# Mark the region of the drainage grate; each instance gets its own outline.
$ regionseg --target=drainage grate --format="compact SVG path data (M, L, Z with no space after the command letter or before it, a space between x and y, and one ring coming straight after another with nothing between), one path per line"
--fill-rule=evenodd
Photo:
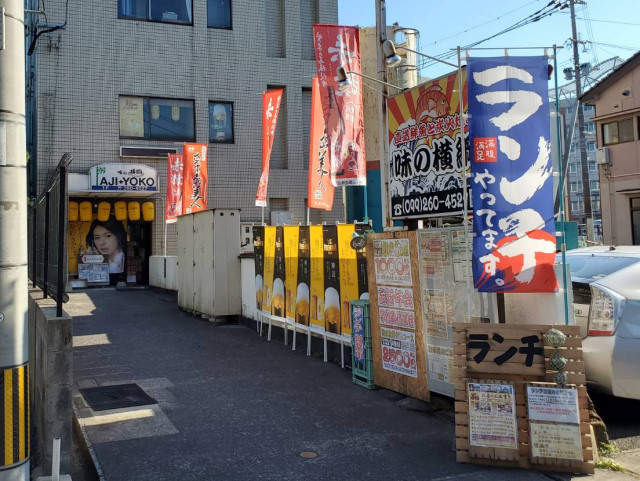
M137 384L122 384L79 389L87 403L94 411L100 411L153 404L157 404L157 401L144 392Z

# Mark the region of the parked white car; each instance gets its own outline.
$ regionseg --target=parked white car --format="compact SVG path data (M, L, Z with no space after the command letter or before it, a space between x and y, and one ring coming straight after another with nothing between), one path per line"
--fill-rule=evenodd
M599 246L573 250L566 253L566 259L571 269L571 273L576 321L580 326L583 339L583 352L587 381L590 385L615 396L640 400L640 246ZM562 261L559 254L557 260Z

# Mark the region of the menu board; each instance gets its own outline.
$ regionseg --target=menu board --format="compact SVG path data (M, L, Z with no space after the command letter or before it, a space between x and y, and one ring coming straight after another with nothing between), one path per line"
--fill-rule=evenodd
M90 264L78 264L78 278L87 280L88 284L109 284L109 263L92 263Z
M553 424L534 422L530 422L531 456L547 458L577 460L582 461L583 457L580 429L579 424Z
M545 386L527 386L527 395L529 414L529 419L533 421L547 421L578 424L579 420L578 394L576 389Z

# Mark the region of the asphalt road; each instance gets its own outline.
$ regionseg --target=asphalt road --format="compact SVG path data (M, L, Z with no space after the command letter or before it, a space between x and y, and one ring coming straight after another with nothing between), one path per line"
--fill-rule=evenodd
M626 451L640 448L640 401L614 397L593 391L590 391L590 395L594 403L596 410L606 424L610 439L616 442L621 451Z

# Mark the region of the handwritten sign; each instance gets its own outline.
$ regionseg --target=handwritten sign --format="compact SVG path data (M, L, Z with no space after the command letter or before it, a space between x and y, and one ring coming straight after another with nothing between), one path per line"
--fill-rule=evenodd
M583 460L583 455L580 431L579 425L569 424L551 424L531 422L530 427L531 451L532 458L538 457L558 459Z

